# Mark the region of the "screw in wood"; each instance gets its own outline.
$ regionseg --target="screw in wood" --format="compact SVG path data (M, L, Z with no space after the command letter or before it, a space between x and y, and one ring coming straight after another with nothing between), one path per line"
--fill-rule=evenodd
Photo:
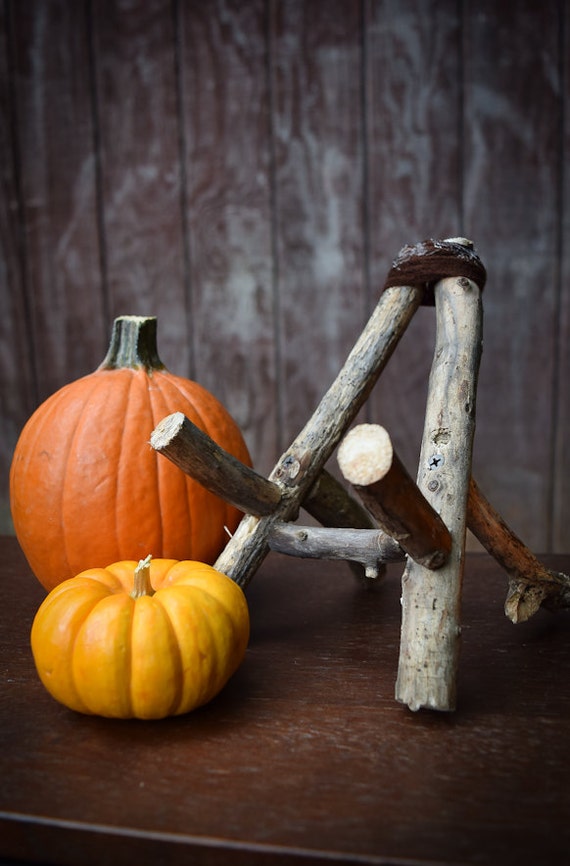
M437 468L439 468L444 464L445 460L444 456L440 453L436 453L429 458L428 463L428 470L432 471Z

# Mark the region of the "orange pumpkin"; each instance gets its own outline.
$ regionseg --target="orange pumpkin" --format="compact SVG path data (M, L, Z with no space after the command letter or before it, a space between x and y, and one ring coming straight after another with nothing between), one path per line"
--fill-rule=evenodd
M31 632L31 646L37 670L43 684L54 698L69 708L84 713L119 718L155 719L185 713L209 701L220 691L242 662L249 638L249 614L244 594L236 583L211 567L199 562L147 558L141 562L121 561L100 569L89 569L60 584L50 592L36 613Z
M10 501L16 535L35 575L48 590L86 568L121 560L142 559L150 548L159 557L214 562L241 518L240 512L202 487L148 445L153 428L167 415L180 410L218 444L245 464L252 465L239 427L215 397L198 384L170 373L159 359L156 342L156 318L124 316L115 320L110 348L98 370L61 388L38 408L25 425L14 452L10 475Z

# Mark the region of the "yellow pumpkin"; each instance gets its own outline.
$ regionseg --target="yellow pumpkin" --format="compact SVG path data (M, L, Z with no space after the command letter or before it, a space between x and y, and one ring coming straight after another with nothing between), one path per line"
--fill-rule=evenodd
M249 638L249 612L243 592L235 582L206 564L189 560L181 561L148 557L138 563L129 560L114 563L105 568L88 569L60 584L51 591L38 609L31 629L31 646L39 677L52 696L70 709L83 713L118 718L156 719L185 713L211 700L223 687L242 662Z

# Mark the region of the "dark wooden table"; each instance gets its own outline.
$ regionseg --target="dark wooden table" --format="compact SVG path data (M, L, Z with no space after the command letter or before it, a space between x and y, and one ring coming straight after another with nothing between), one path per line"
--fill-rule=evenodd
M0 539L0 860L56 864L235 864L318 864L328 862L364 864L546 864L567 862L570 855L570 615L541 612L528 623L514 626L503 617L506 577L485 554L469 556L465 577L463 642L459 684L459 708L454 714L412 713L393 700L399 638L399 566L391 567L383 584L366 593L345 566L269 556L248 589L253 628L246 661L222 694L207 706L187 716L157 722L113 721L78 715L60 706L44 690L36 676L29 648L29 629L44 592L31 574L14 539ZM549 565L568 571L570 557L548 557Z

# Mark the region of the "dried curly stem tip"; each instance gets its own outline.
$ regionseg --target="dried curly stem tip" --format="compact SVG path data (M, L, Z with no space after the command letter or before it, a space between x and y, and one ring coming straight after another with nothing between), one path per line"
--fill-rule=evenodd
M134 585L130 596L135 599L145 596L152 596L155 591L151 585L150 576L150 563L153 556L149 554L145 559L140 560L134 572Z
M469 490L467 518L468 527L484 547L491 554L507 573L509 577L509 588L505 606L505 613L513 623L520 623L529 619L541 606L553 610L570 608L570 576L547 568L511 529L483 495L475 481L471 478Z

